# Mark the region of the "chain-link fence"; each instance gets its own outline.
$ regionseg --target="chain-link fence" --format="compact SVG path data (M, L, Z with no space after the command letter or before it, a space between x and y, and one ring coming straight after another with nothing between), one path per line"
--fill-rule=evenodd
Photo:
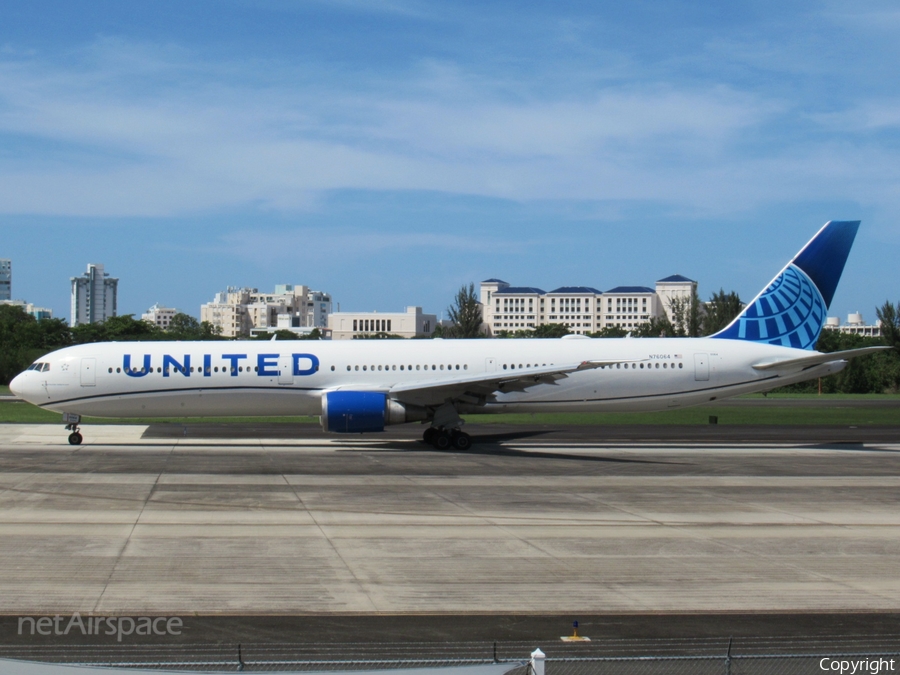
M743 639L597 640L592 642L539 644L519 642L405 643L338 643L292 644L254 643L151 645L80 645L48 646L0 645L0 657L60 664L206 672L304 672L442 668L502 664L511 675L547 675L784 675L840 672L872 675L900 671L900 636L843 636L839 637ZM537 646L544 652L544 658L532 659Z

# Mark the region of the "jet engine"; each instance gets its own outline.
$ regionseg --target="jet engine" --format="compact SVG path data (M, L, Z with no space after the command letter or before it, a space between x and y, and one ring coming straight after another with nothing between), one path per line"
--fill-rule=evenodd
M320 419L323 430L335 433L358 433L383 431L386 425L425 420L429 417L429 411L424 407L408 405L391 399L384 393L360 391L333 391L322 394L322 412Z

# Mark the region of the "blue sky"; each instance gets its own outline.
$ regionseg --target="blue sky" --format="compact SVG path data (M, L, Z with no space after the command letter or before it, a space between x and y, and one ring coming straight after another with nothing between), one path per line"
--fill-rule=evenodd
M698 280L703 298L722 287L750 300L827 219L861 219L863 223L830 313L843 317L856 309L873 321L875 305L900 299L900 12L895 3L500 2L216 0L137 2L6 0L0 10L0 257L13 258L13 294L68 317L68 279L98 261L120 279L119 312L139 314L156 301L192 313L228 284L271 288L277 283L299 283L330 292L343 310L397 310L415 304L440 314L461 284L493 277L539 287L645 285L676 272Z

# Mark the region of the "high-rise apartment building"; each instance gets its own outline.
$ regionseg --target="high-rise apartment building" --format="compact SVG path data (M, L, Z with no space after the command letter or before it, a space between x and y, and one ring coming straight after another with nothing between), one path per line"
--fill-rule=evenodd
M117 291L118 279L109 277L102 264L89 264L85 275L71 278L71 312L70 325L75 326L87 323L99 323L110 317L116 316L117 310Z
M7 259L0 259L0 301L12 299L11 291L11 260Z

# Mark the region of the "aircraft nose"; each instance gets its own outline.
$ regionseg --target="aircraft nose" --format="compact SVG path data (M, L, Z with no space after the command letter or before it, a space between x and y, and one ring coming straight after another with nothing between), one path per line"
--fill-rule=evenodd
M24 382L25 378L23 373L21 373L12 379L9 386L11 392L16 396L23 399Z

